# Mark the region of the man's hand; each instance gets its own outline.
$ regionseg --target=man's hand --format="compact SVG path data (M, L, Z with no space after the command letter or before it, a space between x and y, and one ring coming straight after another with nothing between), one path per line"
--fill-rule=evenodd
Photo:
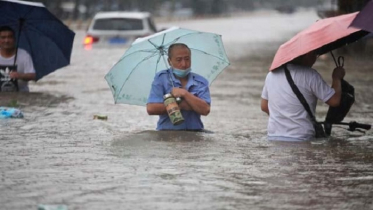
M179 108L182 110L187 110L188 111L193 110L189 104L185 101L183 101L179 104Z
M342 92L341 81L344 78L345 74L345 69L342 67L337 67L333 70L332 77L333 81L332 82L332 87L335 91L335 94L327 101L326 102L329 106L336 107L338 107L340 104Z
M11 71L10 74L10 78L14 79L18 79L26 81L35 80L36 78L36 74L34 73L20 73L15 71Z
M171 92L172 95L176 98L180 97L181 98L185 96L185 95L188 91L182 88L173 88Z
M340 80L344 78L345 74L345 69L342 67L337 67L333 70L332 77L334 79L338 79Z
M183 98L188 92L188 91L182 88L173 88L171 92L172 95L176 98ZM180 109L183 110L193 110L189 104L184 100L182 100L181 103L178 104Z
M10 78L15 79L21 79L21 74L15 71L11 71L9 75L10 75Z
M182 88L173 88L171 92L171 93L175 98L178 97L183 98L183 100L179 105L179 107L183 110L192 110L196 112L201 115L203 115L205 116L209 114L210 110L210 105L205 102L205 101L190 93L186 90Z

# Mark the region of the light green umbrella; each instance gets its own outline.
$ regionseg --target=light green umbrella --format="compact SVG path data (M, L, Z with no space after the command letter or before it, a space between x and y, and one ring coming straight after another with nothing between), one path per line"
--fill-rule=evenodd
M131 104L145 106L150 92L152 82L156 73L169 68L167 60L167 52L170 45L176 43L185 43L191 50L192 72L196 73L204 77L208 80L210 85L217 76L230 64L225 51L222 40L220 35L212 33L203 32L175 27L171 28L147 37L137 39L130 47L116 64L112 68L105 77L112 92L114 97L115 103Z

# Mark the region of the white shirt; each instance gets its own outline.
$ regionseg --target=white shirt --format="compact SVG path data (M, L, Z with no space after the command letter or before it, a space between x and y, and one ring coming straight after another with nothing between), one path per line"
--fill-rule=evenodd
M31 56L28 53L28 52L20 48L18 48L16 66L17 64L17 72L22 73L35 73L35 71ZM11 57L7 58L5 58L0 55L0 65L12 65L14 64L14 60L15 54ZM18 79L18 87L20 92L28 92L29 90L28 86L28 82Z
M267 74L261 98L268 100L269 115L268 128L268 139L271 140L297 141L302 140L308 140L314 138L315 132L309 116L305 109L291 88L288 82L283 68L281 67ZM311 68L292 64L288 64L287 66L294 82L308 103L313 114L315 113L318 98L324 102L329 100L334 95L335 91L325 82L317 71Z

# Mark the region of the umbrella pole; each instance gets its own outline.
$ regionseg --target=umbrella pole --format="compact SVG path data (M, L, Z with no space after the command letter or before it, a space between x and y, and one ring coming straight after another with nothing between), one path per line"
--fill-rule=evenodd
M169 78L170 82L172 85L172 87L175 87L170 74L169 73ZM162 54L162 57L166 67L168 66L169 69L168 63L167 63L165 58Z
M23 25L25 21L25 19L21 18L19 20L19 29L16 45L16 51L14 61L14 66L16 65L16 61L18 52L18 48L19 44L20 36Z
M331 54L336 66L339 67L343 67L344 65L344 57L343 56L339 56L338 59L338 63L337 60L335 58L334 53L333 55L332 51L330 51Z
M338 65L334 55L331 50L330 52L335 63L338 68Z
M171 83L173 88L175 88L174 84L171 77L171 74L169 74L169 78L170 82ZM165 66L169 66L167 62L166 61L165 57L162 55L163 60L165 64ZM183 100L179 97L177 97L176 100L178 104Z

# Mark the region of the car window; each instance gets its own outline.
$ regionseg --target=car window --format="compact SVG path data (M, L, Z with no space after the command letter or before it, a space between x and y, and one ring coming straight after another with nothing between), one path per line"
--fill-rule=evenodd
M96 19L96 20L93 26L93 29L98 30L142 30L143 28L143 23L141 19L120 18L107 18L105 19Z
M154 32L157 32L157 30L151 18L147 18L149 25L150 29Z

